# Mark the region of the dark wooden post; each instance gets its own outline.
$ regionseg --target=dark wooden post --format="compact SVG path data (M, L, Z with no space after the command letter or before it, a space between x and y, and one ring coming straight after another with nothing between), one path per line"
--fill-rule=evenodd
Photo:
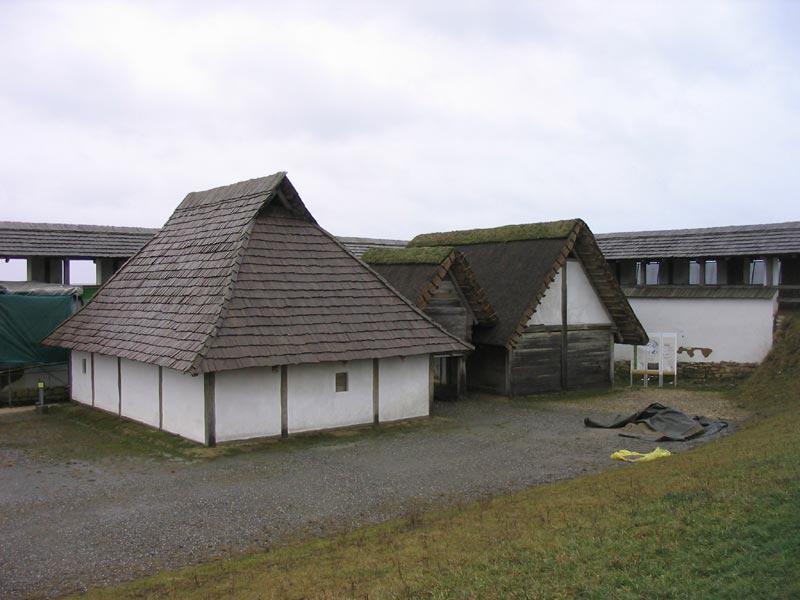
M288 365L282 365L280 370L281 376L281 438L288 438Z
M117 361L118 371L118 413L121 417L122 413L122 403L121 370L121 359L119 356Z
M163 371L161 365L158 368L158 388L159 410L159 430L163 429Z
M379 359L375 358L373 361L373 394L372 398L373 408L373 423L376 425L380 423L379 414Z
M435 359L433 354L429 354L429 416L432 412L433 404L434 401L435 383L434 377Z
M562 389L566 390L568 385L568 378L567 374L568 362L568 315L567 266L568 260L565 260L561 272L561 311L562 315L561 332L561 385Z
M457 371L456 376L457 380L456 387L456 398L460 400L464 395L466 388L466 361L464 356L457 356Z
M513 396L512 391L512 372L511 367L513 352L511 349L507 349L505 356L505 381L504 385L506 394L509 398Z
M92 407L96 406L95 405L95 380L94 357L94 353L90 353L91 378L91 385Z
M216 446L215 423L215 373L211 372L209 373L204 373L204 393L205 415L205 444L210 447Z

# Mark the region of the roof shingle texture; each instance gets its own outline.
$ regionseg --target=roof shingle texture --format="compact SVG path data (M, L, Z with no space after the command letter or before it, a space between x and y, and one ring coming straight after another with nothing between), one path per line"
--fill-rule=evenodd
M279 174L187 196L158 235L104 285L92 301L46 339L47 344L127 358L189 372L215 371L246 367L463 351L469 348L416 310L316 224L284 174Z
M13 222L4 221L0 223L0 257L21 258L32 256L41 256L79 258L127 258L133 255L157 233L158 229L88 225Z
M360 258L361 258L366 251L373 248L401 248L406 246L406 241L401 240L374 238L346 237L339 236L338 239L351 253Z
M398 291L418 307L424 306L423 294L435 279L440 270L440 264L371 264L372 268L385 279Z
M800 222L785 222L782 223L690 229L608 233L596 235L597 241L607 259L690 258L737 256L765 256L800 253Z

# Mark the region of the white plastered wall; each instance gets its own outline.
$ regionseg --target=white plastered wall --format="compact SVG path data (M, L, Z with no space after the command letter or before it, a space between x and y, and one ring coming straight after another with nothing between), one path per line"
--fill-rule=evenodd
M218 372L215 376L215 424L217 441L225 441L257 437L281 435L281 396L280 369L273 370L269 367L261 367Z
M162 368L162 375L163 429L201 443L205 443L205 416L204 379L203 375L193 376L167 368Z
M154 365L133 361L126 359L121 359L122 416L156 427L159 427L159 396L158 367Z
M581 324L611 324L612 321L608 312L592 286L580 262L576 260L569 260L567 266L567 318L568 324L576 325ZM561 325L562 318L561 311L561 289L562 269L559 269L553 281L529 321L529 325L541 325L552 326Z
M289 433L317 430L373 422L372 403L372 360L358 360L356 361L293 365L288 366L287 409ZM335 376L336 372L348 372L348 392L335 392Z
M99 354L94 354L94 363L95 407L100 408L115 413L119 412L118 361L117 357L110 356Z
M772 346L773 324L777 306L777 299L661 298L628 298L631 305L647 333L678 333L678 348L707 348L712 351L706 356L699 350L695 350L692 357L686 351L678 353L678 362L724 362L757 363L762 361ZM633 346L616 344L615 349L615 360L631 360Z
M71 397L75 401L90 405L92 404L91 373L92 366L90 353L78 351L70 351L71 369Z
M429 414L429 381L430 358L428 354L412 357L380 359L379 364L379 418L381 422L424 416Z

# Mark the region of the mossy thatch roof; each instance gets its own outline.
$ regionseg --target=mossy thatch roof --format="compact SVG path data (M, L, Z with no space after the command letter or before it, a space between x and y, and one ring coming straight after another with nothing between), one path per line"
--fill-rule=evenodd
M423 234L417 236L409 242L409 247L442 246L458 246L504 242L555 239L567 238L574 228L581 221L578 219L503 226L492 228Z
M363 254L362 259L366 263L375 265L380 264L387 265L398 264L418 264L433 265L442 263L447 257L451 255L454 249L447 246L437 246L433 247L403 248L372 248L368 250Z

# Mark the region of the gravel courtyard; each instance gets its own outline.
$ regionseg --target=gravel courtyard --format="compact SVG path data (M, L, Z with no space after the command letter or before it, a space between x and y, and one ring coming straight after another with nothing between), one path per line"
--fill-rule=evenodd
M364 429L278 443L255 445L237 453L193 457L114 450L86 453L86 446L98 447L96 434L78 419L71 421L26 411L0 415L0 598L49 597L128 579L240 551L256 549L290 539L392 518L435 504L461 502L609 468L637 468L609 460L609 453L621 448L649 451L655 444L619 437L614 430L586 429L582 417L632 412L656 400L693 413L726 419L733 424L748 416L716 393L653 389L515 401L481 395L458 403L436 403L432 419L378 430ZM675 452L700 442L658 444Z

